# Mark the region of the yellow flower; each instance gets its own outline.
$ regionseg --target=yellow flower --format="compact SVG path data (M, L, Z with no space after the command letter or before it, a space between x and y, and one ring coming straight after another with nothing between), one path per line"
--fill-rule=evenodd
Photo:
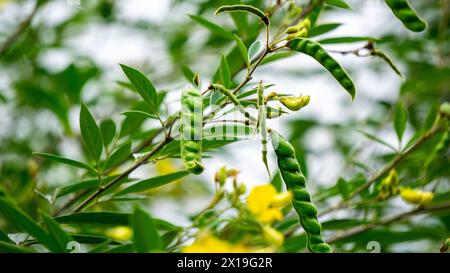
M126 226L117 226L106 231L105 235L115 240L122 241L126 241L130 240L132 236L132 229Z
M218 238L208 233L200 234L192 245L186 246L182 249L182 252L187 253L240 253L249 252L249 249L244 246L240 245L234 245L226 241L218 239Z
M403 188L400 190L400 194L403 200L409 203L413 204L417 204L421 206L424 206L429 204L432 200L434 196L435 195L431 192L426 192L414 189L408 188Z
M175 172L177 169L170 159L164 159L156 162L155 166L158 173L158 174L163 175Z
M272 245L278 247L282 245L284 241L284 237L282 233L271 227L267 225L266 224L263 228L262 233L263 238L267 241Z
M289 204L292 198L292 193L280 193L278 194L274 186L270 184L266 184L268 185L257 186L252 189L248 197L247 201L247 205L250 211L255 215L257 219L264 223L270 223L276 220L283 220L283 215L280 208L281 208Z
M288 96L286 97L281 97L279 100L282 104L290 110L293 111L297 111L309 104L310 100L310 96L297 96L299 97L292 96Z

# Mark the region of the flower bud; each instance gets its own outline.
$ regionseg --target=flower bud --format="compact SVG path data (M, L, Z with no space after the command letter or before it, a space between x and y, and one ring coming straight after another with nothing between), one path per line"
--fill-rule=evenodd
M450 103L446 102L444 103L440 106L440 111L439 109L440 113L441 113L447 116L450 116Z
M224 165L215 173L215 177L214 178L216 183L217 183L222 186L224 185L228 176L227 173L226 166Z
M434 196L435 195L431 192L426 192L414 189L408 188L402 188L400 191L400 195L404 201L405 201L412 204L416 204L421 206L425 206L429 204L432 200Z
M310 96L300 96L296 97L294 96L290 96L288 97L283 97L278 100L287 108L292 111L297 111L302 108L309 104L310 98Z

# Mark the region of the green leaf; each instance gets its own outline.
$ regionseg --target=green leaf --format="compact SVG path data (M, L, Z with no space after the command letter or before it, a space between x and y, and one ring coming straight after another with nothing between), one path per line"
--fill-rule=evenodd
M259 51L261 47L262 44L260 40L256 40L250 47L248 51L249 61L250 63Z
M234 35L236 43L240 52L247 67L249 67L250 66L248 52L246 47L242 40L236 35Z
M98 244L102 244L106 242L109 242L110 245L119 245L120 243L116 241L114 241L109 238L102 236L91 235L79 234L71 234L71 237L77 242L81 244L92 244L96 245ZM69 252L71 251L69 248Z
M347 36L345 37L340 37L326 38L318 41L318 43L323 44L334 44L351 43L367 41L372 41L376 42L381 40L380 39L372 37L364 36Z
M14 244L2 241L0 241L0 253L32 253L36 252L31 249L18 246Z
M159 102L158 95L154 86L152 83L143 73L136 69L123 64L119 64L127 77L131 83L136 89L145 102L148 104L150 113L154 114L158 113L159 106Z
M399 141L401 142L407 123L407 111L403 104L404 103L398 102L396 105L395 110L394 123L394 127Z
M162 251L162 242L157 230L154 222L151 216L139 207L135 209L134 213L131 218L132 228L133 226L133 241L137 252L145 253L158 251Z
M356 130L357 132L362 134L367 138L370 140L374 141L393 150L395 152L397 152L397 149L388 143L374 135L364 131L360 130Z
M195 72L191 70L188 66L184 65L182 65L181 68L182 73L186 79L187 79L189 83L191 83L195 76Z
M375 50L372 54L375 56L380 58L384 61L393 69L395 73L403 79L403 76L399 69L398 69L389 56L388 56L383 52L379 50Z
M95 173L96 172L95 169L88 165L84 163L71 159L70 159L55 155L46 153L33 153L33 155L36 155L41 156L54 161L68 165L75 167L89 170Z
M129 214L110 212L82 212L80 213L75 213L67 215L56 217L55 220L60 223L67 224L99 224L112 225L125 226L129 224Z
M15 242L11 240L8 235L1 230L0 231L0 241L6 242L9 243L13 243Z
M255 7L248 5L242 4L238 4L236 5L232 5L222 6L217 9L215 13L215 15L216 15L223 12L248 12L253 14L260 18L266 25L269 25L270 23L269 19L264 12Z
M130 243L128 244L126 244L120 245L105 251L105 253L130 253L134 252L134 244Z
M351 6L343 0L325 0L326 4L340 8L345 9L349 9L350 11L351 7Z
M81 212L57 217L56 216L55 220L60 223L65 224L77 224L75 225L84 224L101 225L122 226L126 226L130 225L130 218L131 214L112 212ZM158 229L165 230L176 230L180 228L162 219L153 219L154 222ZM75 238L75 236L71 236Z
M214 23L213 23L198 15L189 15L191 19L195 21L209 30L213 33L231 41L235 39L233 34L229 31Z
M355 219L335 219L331 220L322 222L322 226L324 230L343 230L347 229L361 225L367 224L368 222L363 220Z
M54 245L58 247L58 252L68 252L67 246L70 241L72 241L72 239L59 225L54 219L47 215L43 214L42 216L45 224L52 240L53 240Z
M132 117L138 115L146 118L157 119L158 119L158 116L142 111L134 110L129 110L127 111L121 112L121 114L126 116L128 117Z
M103 138L101 132L94 119L92 115L84 104L81 104L80 117L80 128L82 137L86 147L88 151L96 162L98 163L100 159L103 149Z
M103 142L105 146L105 148L111 143L114 138L116 130L116 126L113 120L109 119L105 119L107 120L103 120L100 124L100 130L103 137Z
M232 82L229 66L226 58L222 53L221 58L219 70L221 82L226 88L231 88Z
M343 24L339 23L329 23L327 24L317 25L311 28L309 32L308 33L308 37L313 37L321 35L329 32L341 26Z
M119 147L116 151L111 154L106 162L104 169L108 169L115 166L120 163L127 159L130 155L132 146L131 142L128 142Z
M214 90L211 94L210 96L209 105L213 106L217 106L224 98L225 100L225 94L224 96L221 92Z
M134 184L126 188L116 195L120 195L145 191L164 185L177 180L188 175L189 173L190 172L182 171L178 171L180 172L176 172L169 174L165 175L139 181L138 181Z
M4 219L22 231L26 232L47 248L52 251L59 251L52 242L48 233L42 228L30 217L14 204L10 201L4 197L0 197L0 212L4 217Z
M283 52L276 52L268 55L261 61L260 65L265 65L276 61L282 59L290 57L294 55L293 52L287 51Z
M336 185L339 191L339 192L345 201L349 196L350 194L350 189L351 191L349 184L343 178L339 178Z
M93 179L91 179L72 184L58 189L57 196L58 198L81 190L84 190L98 187L99 186L99 182L97 178ZM103 182L107 182L103 179L102 180Z

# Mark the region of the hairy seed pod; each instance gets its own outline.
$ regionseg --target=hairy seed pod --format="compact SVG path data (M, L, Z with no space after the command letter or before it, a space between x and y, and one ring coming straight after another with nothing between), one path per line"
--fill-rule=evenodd
M417 14L413 8L412 8L407 0L384 0L394 14L394 16L398 18L406 28L414 32L420 32L425 30L427 24Z
M307 235L307 246L310 251L316 253L327 253L332 252L331 247L322 239L322 228L317 218L317 209L311 200L311 198L306 188L306 179L302 173L298 162L295 155L295 151L291 144L278 133L272 130L271 138L273 147L277 156L278 166L283 179L288 189L292 192L293 196L292 203L299 217L300 223L304 229Z
M316 60L330 72L333 76L344 88L351 96L353 100L356 92L353 82L343 67L341 67L337 61L332 58L319 44L308 39L302 39L298 38L291 41L290 45L291 49L299 52L303 53L312 57Z
M281 97L279 100L282 104L290 110L293 111L297 111L309 104L310 100L310 96L297 96L299 97L292 96L288 96L286 97Z
M183 90L181 100L181 109L182 107L180 132L181 136L180 147L181 155L185 168L189 171L195 174L203 173L204 167L201 162L202 156L202 138L203 116L203 109L202 98L199 89L190 88L190 89Z

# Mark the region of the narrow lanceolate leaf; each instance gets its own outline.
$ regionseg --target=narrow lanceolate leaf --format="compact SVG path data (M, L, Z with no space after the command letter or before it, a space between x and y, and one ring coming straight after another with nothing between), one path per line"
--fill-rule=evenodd
M248 12L253 14L260 18L266 25L269 25L270 23L269 19L264 12L257 8L249 5L241 4L237 4L239 5L228 5L219 7L216 11L215 14L216 15L223 12Z
M112 212L83 212L81 213L75 213L67 215L56 217L55 220L60 223L67 224L73 224L77 225L82 224L96 224L118 226L125 226L130 225L130 218L131 214ZM176 230L180 228L162 219L154 219L153 220L158 229L163 230Z
M399 141L402 139L404 132L406 128L407 120L407 111L403 104L404 103L398 102L395 109L394 123L394 127Z
M60 223L69 224L94 224L117 225L129 225L129 214L110 212L83 212L81 213L75 213L67 215L56 217L55 220Z
M83 141L88 151L96 162L99 162L103 149L103 137L99 128L97 125L95 120L92 115L84 104L81 104L80 117L80 128Z
M135 246L137 252L147 253L150 252L161 251L163 246L161 239L159 235L152 217L143 210L139 208L136 208L131 218L131 221L133 229L133 242Z
M241 39L236 35L234 35L236 43L240 52L247 67L249 67L249 58L247 49L245 45Z
M397 75L399 75L403 80L403 75L390 58L384 52L377 50L376 50L371 54L373 55L380 58L386 62L394 71Z
M326 44L335 44L352 43L368 41L372 41L377 42L375 41L380 41L380 39L372 37L364 36L346 36L342 37L335 37L323 39L317 42L323 45Z
M141 192L149 190L172 182L180 179L184 177L190 173L185 171L181 171L165 175L139 181L138 181L134 184L126 188L117 194L117 195L121 195L131 193Z
M0 197L0 215L2 215L4 219L15 226L22 231L27 233L47 248L52 251L58 251L57 247L53 244L48 233L34 221L31 217L26 214L19 208L9 200L4 197Z
M367 132L360 130L355 130L358 132L364 135L368 139L378 143L391 149L395 152L397 152L397 149L388 143L376 136Z
M291 49L305 54L310 56L320 63L324 67L329 71L332 75L350 95L353 101L356 91L354 84L352 80L344 68L333 58L328 54L326 50L321 47L321 45L316 42L312 41L308 39L294 39L290 44Z
M221 82L226 88L231 88L232 82L229 66L226 58L222 53L221 57L220 66L219 70Z
M189 15L191 19L195 21L206 28L213 33L231 41L234 40L234 35L229 31L218 25L213 23L198 15Z
M58 252L69 252L69 249L67 249L68 243L73 240L72 239L70 235L63 230L60 226L54 219L49 216L44 214L43 216L42 214L43 219L54 245L58 248Z
M329 23L327 24L323 24L312 27L308 33L308 37L313 37L321 35L329 32L341 26L343 24L337 23Z
M116 130L116 126L113 120L109 119L105 119L107 120L103 120L100 124L100 129L103 137L103 141L106 148L110 143L111 143L114 138Z
M158 119L158 116L151 114L147 112L136 110L130 110L126 111L120 113L128 117L139 116L152 119Z
M185 65L182 65L181 68L182 73L184 77L189 81L187 82L191 82L192 80L195 76L195 72L189 67Z
M4 233L1 229L0 231L0 241L6 242L9 243L13 243L15 242L11 240L6 233Z
M51 154L45 153L33 153L33 155L36 155L41 156L54 161L68 165L79 168L90 170L94 172L95 172L95 169L94 169L88 165L79 161L74 160Z
M131 150L131 142L129 142L121 146L115 151L110 155L107 161L104 169L108 169L115 166L125 160L130 156Z
M134 68L121 64L121 67L125 74L142 98L148 104L150 113L154 114L158 113L159 102L158 95L154 86L150 80L140 71Z
M351 9L351 7L346 1L342 0L325 0L326 4L340 8L345 9Z
M261 47L262 44L260 40L256 40L250 47L248 51L248 56L250 63L259 51Z
M0 253L33 253L35 252L31 249L23 247L18 246L15 244L2 241L0 241Z

